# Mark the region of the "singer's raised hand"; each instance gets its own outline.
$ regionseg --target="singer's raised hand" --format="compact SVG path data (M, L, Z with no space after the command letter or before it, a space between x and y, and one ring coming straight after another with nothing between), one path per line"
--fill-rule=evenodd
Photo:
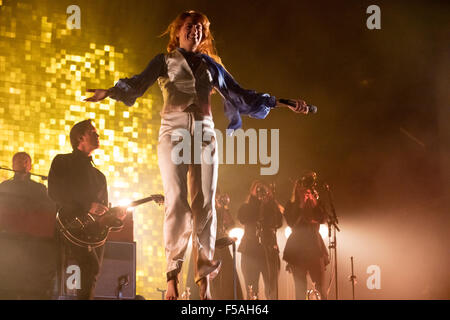
M308 114L309 110L307 104L304 100L298 99L296 101L295 99L296 105L295 107L291 106L288 107L294 112L297 113Z
M88 98L84 99L84 101L91 102L97 102L102 100L108 97L108 90L102 89L88 89L85 91L90 92L94 92L94 95Z

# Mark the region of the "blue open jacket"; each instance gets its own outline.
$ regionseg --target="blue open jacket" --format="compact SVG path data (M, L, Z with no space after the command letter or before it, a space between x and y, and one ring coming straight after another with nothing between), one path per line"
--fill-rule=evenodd
M214 88L221 94L224 99L224 111L229 121L228 129L234 130L242 127L241 115L247 115L254 118L262 119L266 117L272 108L276 107L276 98L268 94L255 92L257 91L243 89L225 69L222 65L218 63L208 55L199 53L191 53L179 48L178 50L184 57L188 63L196 77L195 68L201 63L206 63L206 70L209 72L211 89ZM153 58L143 72L130 78L120 79L109 91L110 97L123 102L129 106L133 105L138 97L142 96L149 87L160 77L168 77L167 55L159 54ZM211 92L209 89L208 96Z

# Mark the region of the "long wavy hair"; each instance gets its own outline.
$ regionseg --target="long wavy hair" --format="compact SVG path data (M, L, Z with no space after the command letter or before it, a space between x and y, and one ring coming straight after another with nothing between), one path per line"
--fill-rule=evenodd
M160 36L169 35L169 42L167 46L167 50L169 53L173 51L179 47L180 43L177 35L180 29L188 17L192 17L193 23L202 23L202 38L200 43L196 51L201 53L206 54L211 57L219 63L221 63L221 60L217 53L214 43L214 38L210 30L210 22L206 15L202 13L195 11L191 10L180 13L169 25L165 32Z

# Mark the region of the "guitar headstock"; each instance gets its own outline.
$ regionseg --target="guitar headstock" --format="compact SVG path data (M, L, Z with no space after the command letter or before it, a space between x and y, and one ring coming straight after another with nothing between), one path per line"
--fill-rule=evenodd
M164 203L164 195L160 194L153 194L155 195L151 195L153 201L159 205L165 204Z

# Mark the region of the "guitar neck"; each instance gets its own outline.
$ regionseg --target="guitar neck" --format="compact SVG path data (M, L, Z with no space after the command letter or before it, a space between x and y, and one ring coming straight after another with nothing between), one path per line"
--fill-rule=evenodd
M117 206L111 209L124 208L124 207L129 208L135 207L137 206L154 200L155 198L155 196L150 196L148 197L133 201L127 205Z
M155 198L154 196L151 196L141 199L133 201L129 206L128 204L128 207L132 207L140 205L154 200Z

